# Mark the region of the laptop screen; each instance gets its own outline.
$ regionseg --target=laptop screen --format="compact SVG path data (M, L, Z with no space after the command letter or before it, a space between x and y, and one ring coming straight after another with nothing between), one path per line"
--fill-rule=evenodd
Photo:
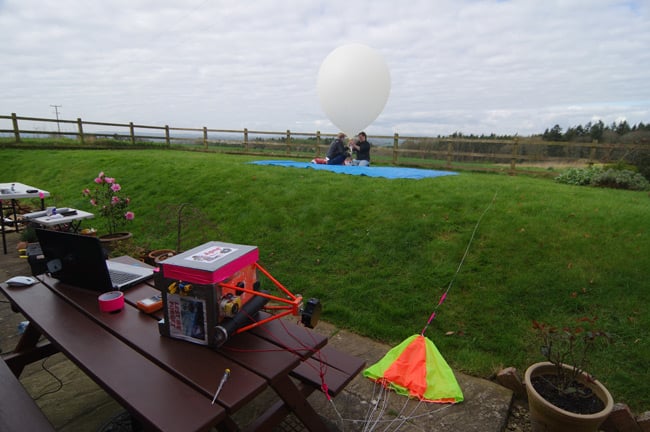
M106 256L98 238L94 237L58 231L36 228L36 233L44 256L49 273L55 278L64 283L100 292L105 292L113 289L106 263Z

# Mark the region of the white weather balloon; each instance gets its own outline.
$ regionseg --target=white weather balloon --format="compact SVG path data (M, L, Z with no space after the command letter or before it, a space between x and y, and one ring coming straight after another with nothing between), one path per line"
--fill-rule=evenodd
M382 111L387 101L390 91L390 75L388 67L382 56L371 48L362 44L348 44L340 47L331 52L324 60L319 71L317 89L322 108L332 123L349 136L355 135L363 130L375 120Z

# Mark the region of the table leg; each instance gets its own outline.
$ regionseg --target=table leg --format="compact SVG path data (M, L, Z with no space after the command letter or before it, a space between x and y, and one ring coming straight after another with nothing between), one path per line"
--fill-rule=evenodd
M293 413L305 426L310 431L314 431L327 432L327 428L322 419L309 403L304 395L287 374L274 383L272 387Z
M23 334L15 347L13 352L2 356L4 360L17 378L19 377L26 365L47 357L60 351L50 342L46 340L39 343L42 334L39 328L31 322L26 328Z
M74 233L78 233L82 220L77 220L79 221L71 221L70 224L70 231Z
M19 233L19 227L16 209L17 204L16 200L12 200L12 213L14 222L14 226L15 232Z
M226 417L223 421L216 426L216 429L220 432L239 432L242 430L230 417Z
M4 203L1 199L0 202L0 226L2 233L2 238L3 244L4 254L7 254L7 248L5 227L4 218Z
M25 329L24 332L14 350L16 352L22 352L31 349L35 347L42 334L38 328L34 324L30 322Z

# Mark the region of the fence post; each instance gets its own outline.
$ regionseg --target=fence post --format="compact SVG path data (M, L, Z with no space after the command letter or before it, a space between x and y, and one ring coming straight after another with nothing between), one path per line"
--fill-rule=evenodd
M397 164L399 149L399 137L398 133L394 133L393 143L392 162L393 164Z
M590 148L590 159L592 163L595 163L596 159L596 146L598 142L597 140L593 139L592 140L592 144Z
M320 147L321 137L321 133L320 131L316 131L316 140L315 157L320 157Z
M246 128L244 128L244 147L247 152L249 149L248 133L248 129Z
M514 140L513 146L512 155L510 166L511 173L514 173L516 170L516 158L518 154L519 140L517 136Z
M203 127L203 141L204 149L207 150L208 144L208 136L207 127Z
M135 141L134 126L133 122L131 122L129 123L130 135L132 145L135 145Z
M290 154L291 150L291 134L289 129L287 129L286 134L286 153L289 154Z
M165 125L165 138L166 146L169 147L170 147L170 139L169 126L167 125Z
M20 136L20 131L18 126L18 122L17 117L15 112L11 114L14 133L16 143L18 143L21 141Z
M78 133L79 139L81 144L84 145L85 141L84 139L84 135L83 131L82 122L81 118L77 118Z
M448 168L452 168L453 152L453 143L450 139L449 141L448 139L447 144L446 167Z

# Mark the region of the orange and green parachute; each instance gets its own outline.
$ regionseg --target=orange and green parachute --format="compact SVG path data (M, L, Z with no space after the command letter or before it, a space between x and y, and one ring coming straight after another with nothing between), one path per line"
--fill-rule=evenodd
M418 334L408 338L399 345L390 350L380 361L366 369L363 373L364 376L400 394L418 399L422 401L440 403L457 403L463 401L463 395L453 372L444 359L433 342L422 334Z
M496 191L491 203L484 210L475 226L463 256L458 267L447 288L440 298L438 303L420 334L413 335L405 340L399 345L391 349L380 361L363 371L364 376L400 394L428 402L441 403L458 403L464 400L463 394L451 369L442 356L433 342L424 335L427 329L436 316L436 311L444 302L464 262L481 221L495 200L497 195Z

